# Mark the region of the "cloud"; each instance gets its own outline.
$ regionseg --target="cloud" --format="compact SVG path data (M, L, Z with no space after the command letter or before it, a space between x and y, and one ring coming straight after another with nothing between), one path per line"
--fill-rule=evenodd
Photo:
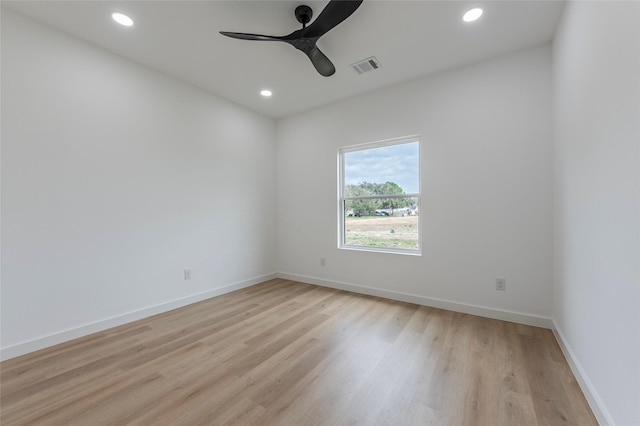
M381 183L389 181L397 184L407 193L417 193L419 189L419 142L413 142L404 144L394 145L377 148L348 152L344 154L345 172L345 184L352 184L356 185L362 182Z

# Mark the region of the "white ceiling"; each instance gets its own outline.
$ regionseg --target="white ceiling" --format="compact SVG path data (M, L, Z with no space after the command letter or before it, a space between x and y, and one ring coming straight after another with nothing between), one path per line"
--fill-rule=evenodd
M301 28L293 13L296 6L306 3L313 8L315 19L328 1L184 1L2 1L3 5L73 35L271 117L280 118L349 97L550 41L553 35L563 8L563 1L430 1L366 0L354 14L321 38L317 45L337 67L332 77L321 77L304 54L285 43L235 40L219 35L219 30L274 35L284 35ZM375 55L383 68L359 76L348 65ZM476 23L466 24L461 19L463 12L474 6L482 6L485 14ZM135 20L133 28L120 27L109 16L116 11L126 13ZM270 99L261 98L259 91L264 88L270 88L274 94Z

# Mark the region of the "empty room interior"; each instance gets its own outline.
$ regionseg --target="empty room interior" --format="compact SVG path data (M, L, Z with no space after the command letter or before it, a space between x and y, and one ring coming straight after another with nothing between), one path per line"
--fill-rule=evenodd
M1 153L0 422L4 425L224 425L598 425L640 426L640 1L5 1L1 1Z

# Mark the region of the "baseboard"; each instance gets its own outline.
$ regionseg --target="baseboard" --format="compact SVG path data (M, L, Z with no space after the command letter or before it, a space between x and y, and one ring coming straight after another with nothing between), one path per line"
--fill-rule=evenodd
M540 327L549 329L553 329L553 323L551 318L537 315L498 309L440 299L364 286L359 285L327 280L319 278L280 272L276 275L280 278L348 291L368 295L382 297L394 300L406 302L484 317Z
M603 426L612 426L615 424L612 418L588 377L567 341L563 333L554 319L553 322L553 332L566 359L585 397L599 424Z
M158 304L120 315L115 316L48 335L0 349L0 361L12 358L68 341L141 319L145 318L217 296L254 285L277 277L277 274L273 273L252 278L200 293Z

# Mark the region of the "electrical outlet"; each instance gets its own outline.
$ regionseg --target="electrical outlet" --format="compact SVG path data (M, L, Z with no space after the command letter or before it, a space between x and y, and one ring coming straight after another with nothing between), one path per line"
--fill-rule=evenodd
M191 280L192 274L192 273L191 269L185 269L184 272L184 280Z
M326 258L322 257L320 259L320 266L324 267L325 265L326 267Z
M497 278L496 281L496 290L502 291L506 291L506 279L502 278Z

